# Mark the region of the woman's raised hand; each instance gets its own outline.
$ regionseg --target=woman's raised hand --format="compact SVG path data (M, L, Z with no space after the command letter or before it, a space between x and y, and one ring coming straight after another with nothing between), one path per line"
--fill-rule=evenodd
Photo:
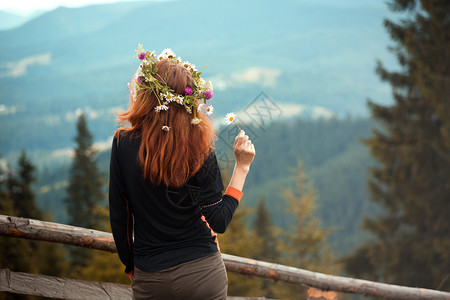
M247 136L243 130L241 130L235 139L234 146L234 152L236 160L236 167L241 168L246 171L248 171L253 160L255 155L255 148L248 136Z

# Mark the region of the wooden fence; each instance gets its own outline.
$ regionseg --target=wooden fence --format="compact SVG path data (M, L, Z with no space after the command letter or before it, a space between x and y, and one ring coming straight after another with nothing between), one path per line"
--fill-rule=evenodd
M346 293L353 293L390 299L405 299L414 300L433 299L450 300L450 293L441 291L411 287L407 287L364 280L324 274L287 266L260 261L226 254L222 254L225 265L228 271L280 281L327 291L334 291ZM116 252L114 241L110 233L61 224L30 219L0 215L0 235L52 242L67 244L112 252ZM0 290L5 290L4 284L0 284ZM0 277L2 283L4 277Z

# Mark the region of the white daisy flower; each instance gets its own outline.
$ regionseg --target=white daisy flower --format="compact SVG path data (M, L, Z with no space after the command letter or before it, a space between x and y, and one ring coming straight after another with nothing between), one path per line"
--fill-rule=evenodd
M162 125L162 130L168 132L170 129L171 128L165 125L163 127Z
M236 116L234 113L227 113L225 118L226 120L225 119L225 124L228 125L233 124L231 123L235 122Z
M191 121L191 124L196 125L200 123L201 121L201 119L195 118L194 117Z
M163 95L168 103L172 102L174 99L174 95L169 92L167 92L167 93Z
M182 57L178 57L176 60L176 61L178 64L182 64L183 62L181 58Z
M197 110L198 111L200 111L205 110L204 106L205 108L205 104L203 103L202 103L198 105Z
M166 111L170 108L166 105L158 105L160 106L156 106L155 109L156 112L160 112L162 110Z
M187 61L186 60L183 64L185 68L190 68L194 71L198 71L197 70L195 65L190 63Z
M160 55L161 57L162 55L163 59L175 58L176 57L174 52L169 48L167 48L163 50Z
M210 105L204 110L206 110L206 114L208 115L212 115L213 113L213 109L214 109L212 105Z
M184 98L184 97L178 95L174 97L173 100L174 101L175 101L179 104L183 104Z

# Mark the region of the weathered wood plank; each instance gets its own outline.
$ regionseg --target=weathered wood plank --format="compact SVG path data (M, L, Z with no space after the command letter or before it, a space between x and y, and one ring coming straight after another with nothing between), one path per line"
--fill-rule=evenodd
M356 293L368 296L374 296L389 299L395 299L399 300L414 299L420 300L431 299L450 300L450 293L427 289L401 286L339 276L325 274L282 265L259 261L226 254L222 254L227 270L238 273L271 279L309 287L313 287L325 291L334 291L346 293Z
M0 291L18 294L41 296L60 299L81 300L87 299L91 300L123 300L132 299L131 285L127 285L104 282L96 282L79 280L62 278L57 277L11 271L7 269L0 269ZM227 300L263 300L268 298L232 297L227 297Z
M434 290L394 285L338 276L324 274L287 266L259 261L226 254L222 254L225 265L228 271L286 282L294 284L317 288L325 291L330 290L347 293L356 293L369 296L382 297L388 299L403 299L414 300L435 299L450 300L450 293ZM60 224L0 215L0 235L3 235L68 244L102 250L112 252L116 252L115 244L110 233Z
M89 248L113 252L117 252L113 238L110 233L62 224L31 219L0 215L0 234L3 235L43 241L54 242Z
M80 300L89 299L98 300L113 299L132 299L131 292L131 287L127 285L102 282L97 282L60 278L52 276L41 275L10 271L7 269L0 269L0 291L2 291L19 294L42 296L51 298Z

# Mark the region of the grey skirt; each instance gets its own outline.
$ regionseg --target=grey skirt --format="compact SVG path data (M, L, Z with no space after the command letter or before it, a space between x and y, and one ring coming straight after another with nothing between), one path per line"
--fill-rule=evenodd
M187 300L225 300L227 295L228 280L225 268L220 252L218 252L212 255L191 261L172 267L168 269L155 272L145 272L135 268L132 280L133 300L155 299L174 300L180 299Z

